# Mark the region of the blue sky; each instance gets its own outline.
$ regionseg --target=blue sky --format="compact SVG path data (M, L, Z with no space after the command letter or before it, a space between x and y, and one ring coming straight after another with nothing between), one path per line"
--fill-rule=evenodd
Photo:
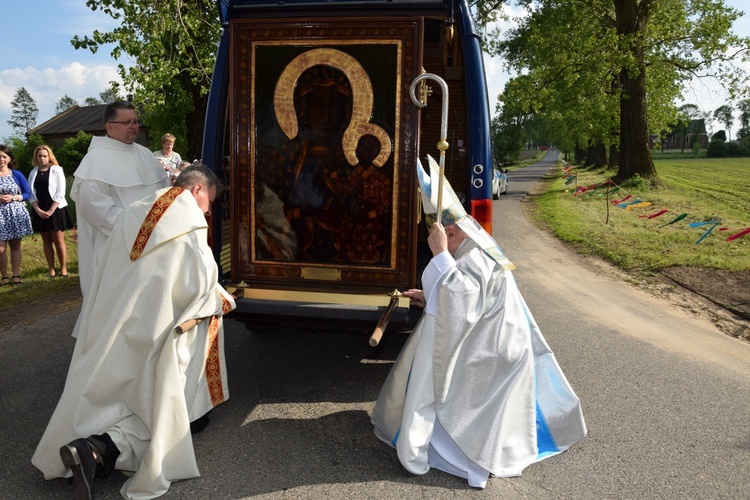
M7 122L11 113L10 104L18 88L25 87L35 100L39 109L37 124L41 124L55 115L55 102L66 94L80 102L88 96L98 97L100 93L108 88L111 80L119 80L116 70L118 64L111 57L108 50L101 50L94 54L87 50L76 50L69 41L76 35L90 34L94 29L108 30L114 27L114 20L100 11L94 12L87 7L85 0L22 0L3 3L3 33L0 39L0 129L0 138L11 136L13 129Z
M87 50L76 50L70 43L71 38L89 34L95 29L106 31L113 28L115 21L101 11L93 12L86 5L85 0L14 0L4 3L2 11L3 31L0 42L0 139L10 136L14 131L7 123L11 113L10 104L18 88L25 87L35 100L39 109L37 126L55 115L55 103L66 94L80 102L90 96L98 97L100 93L108 88L110 80L119 80L116 70L118 62L128 66L129 60L114 61L110 55L110 49L105 47L94 54ZM718 83L709 81L694 83L684 96L684 102L697 104L705 111L711 111L726 102L726 94ZM502 90L508 78L500 60L486 57L485 62L489 85L490 105L494 113L496 97ZM741 35L750 36L750 14L746 14L734 25L734 31ZM724 2L740 10L750 11L746 4L747 0L728 0Z

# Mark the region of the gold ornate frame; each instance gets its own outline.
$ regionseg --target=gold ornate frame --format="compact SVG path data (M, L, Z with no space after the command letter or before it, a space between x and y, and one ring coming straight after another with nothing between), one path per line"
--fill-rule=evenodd
M252 285L352 291L384 291L413 286L416 267L416 204L414 170L418 148L418 109L409 102L408 87L421 68L421 19L379 18L366 21L342 19L291 22L287 20L245 20L233 22L230 30L233 50L231 59L232 91L230 95L232 141L231 148L232 278ZM278 135L290 140L297 136L297 119L294 104L294 89L298 78L306 69L316 65L330 66L345 74L352 88L352 104L351 119L342 139L343 152L349 165L357 165L356 145L361 135L372 135L380 141L381 149L373 164L392 173L393 187L390 256L387 263L378 265L299 261L280 261L257 258L255 250L256 167L262 159L259 152L268 140L270 129L278 129ZM393 54L397 57L382 57L383 61L394 66L383 69L379 62L380 55ZM390 102L383 102L383 95L390 96Z

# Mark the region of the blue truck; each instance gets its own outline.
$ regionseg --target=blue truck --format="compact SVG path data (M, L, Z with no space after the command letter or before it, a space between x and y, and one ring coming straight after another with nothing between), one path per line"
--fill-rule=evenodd
M227 187L215 210L211 226L212 245L227 288L241 297L234 315L250 321L279 320L310 322L317 320L377 322L387 316L396 323L411 322L408 301L397 292L419 286L421 271L430 259L416 177L417 159L440 154L436 146L442 138L449 146L444 153L445 174L471 214L491 232L493 163L491 154L490 115L481 45L467 0L217 0L223 30L211 83L201 159L222 177ZM411 83L424 72L439 76L448 91L447 134L441 129L443 88L424 79L416 92L424 107L416 106L410 95Z

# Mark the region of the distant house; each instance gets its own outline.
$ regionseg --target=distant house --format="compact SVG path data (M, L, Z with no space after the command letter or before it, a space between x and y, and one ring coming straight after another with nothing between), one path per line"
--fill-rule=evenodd
M705 149L708 145L708 135L706 131L705 119L692 119L688 124L686 133L678 133L676 126L673 131L662 140L662 149L690 149L693 143L697 140L701 148Z
M40 125L28 131L25 135L40 135L53 149L61 147L66 139L77 135L80 130L90 135L101 136L106 135L103 116L107 104L88 106L74 106L48 120ZM145 146L150 146L153 141L149 138L148 128L141 126L136 142Z

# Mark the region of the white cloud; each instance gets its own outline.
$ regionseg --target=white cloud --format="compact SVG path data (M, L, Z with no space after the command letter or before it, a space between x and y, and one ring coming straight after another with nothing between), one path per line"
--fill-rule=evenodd
M39 110L37 125L42 123L54 116L56 103L62 96L67 95L81 103L86 97L97 97L110 86L110 81L117 81L122 83L115 64L86 65L78 62L73 62L57 68L49 68L39 69L32 67L7 69L0 71L0 138L8 137L14 132L7 122L10 118L12 109L10 104L18 88L25 87L35 101Z

